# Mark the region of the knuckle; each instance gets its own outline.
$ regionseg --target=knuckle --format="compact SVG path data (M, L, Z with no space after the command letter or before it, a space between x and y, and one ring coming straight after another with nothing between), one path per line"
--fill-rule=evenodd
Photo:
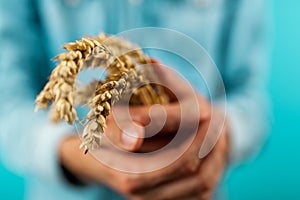
M130 114L130 115L134 121L138 122L144 125L148 124L149 122L150 124L150 119L148 113L148 109L142 108L144 109L140 109L132 108L129 110Z
M135 177L131 176L126 176L122 177L119 181L121 192L125 194L132 194L137 188L137 182Z
M196 196L200 195L201 191L201 189L200 182L197 178L194 183L191 187L190 193Z
M205 191L209 191L213 189L213 185L211 181L204 181L202 184L203 190Z
M131 194L131 187L129 185L125 184L120 184L120 192L123 194L127 194L125 195Z
M138 117L139 122L144 125L145 125L149 124L151 120L150 119L148 113L144 114L140 114Z
M193 161L191 161L189 165L189 170L190 168L191 173L196 173L199 169L200 163L200 159L197 158L199 157L195 158L194 157Z
M188 159L185 163L183 167L186 174L193 174L197 172L199 168L200 163L200 159L192 157L193 158Z
M200 108L201 112L200 113L200 119L205 120L209 120L211 117L211 111L210 107L211 107L209 102L207 102L209 101L203 98L200 98L200 100L198 100L198 104Z

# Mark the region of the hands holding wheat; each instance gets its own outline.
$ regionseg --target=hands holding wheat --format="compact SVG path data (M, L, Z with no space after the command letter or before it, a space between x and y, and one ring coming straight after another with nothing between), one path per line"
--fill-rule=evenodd
M185 134L183 140L176 144L175 150L179 150L187 141L191 142L180 157L176 161L165 167L158 170L145 173L129 173L116 170L96 160L89 154L85 155L77 148L81 142L78 137L72 136L62 141L59 151L59 158L63 166L78 178L87 182L93 182L105 184L130 199L210 199L227 163L228 146L228 128L226 122L222 128L218 141L209 154L204 158L199 159L198 154L212 122L211 104L192 89L176 74L162 67L154 67L159 77L169 88L165 89L150 84L145 77L136 70L133 63L154 63L149 58L141 56L141 52L132 52L131 56L113 57L109 70L109 75L104 83L97 82L90 86L96 90L90 99L78 102L86 102L91 109L87 117L88 122L83 134L82 143L86 150L93 148L95 144L99 144L99 133L103 133L112 143L126 150L136 152L150 152L161 148L172 141L182 123ZM105 60L112 55L117 55L106 47L101 47L102 38L94 41L90 39L65 46L71 53L62 54L57 58L63 61L58 65L67 70L57 70L52 73L50 80L37 100L38 106L46 108L48 100L54 101L53 112L54 119L64 119L71 124L77 117L74 107L74 94L76 94L75 83L76 75L84 66L81 59L92 54L92 49L99 45L102 49L100 54L106 54ZM132 134L126 134L111 114L111 108L114 103L122 98L122 94L127 93L137 82L143 82L139 92L133 93L129 109L132 121L126 123L127 129ZM156 135L146 138L149 131L148 124L155 124L163 119L158 115L149 116L151 105L157 103L161 103L167 117L163 127ZM106 147L103 143L103 155L118 158L117 162L124 163L128 162L125 157L118 157ZM134 168L142 168L144 163L138 162L128 163ZM196 124L195 131L189 128ZM97 62L104 62L102 56ZM157 159L165 159L165 154ZM171 156L174 149L170 149ZM87 49L85 54L82 49ZM137 60L132 62L132 57ZM79 88L77 94L81 93ZM216 121L213 123L223 123ZM64 85L66 81L68 86Z

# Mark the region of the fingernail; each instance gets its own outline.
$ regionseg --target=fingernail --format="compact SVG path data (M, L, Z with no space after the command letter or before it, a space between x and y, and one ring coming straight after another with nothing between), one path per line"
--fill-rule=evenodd
M123 132L122 135L122 142L125 147L125 148L130 150L134 148L137 142L137 138L130 136L126 133Z
M136 131L134 126L132 127L133 126L128 126L123 129L122 136L122 142L125 147L125 148L130 150L134 148L135 147L137 143L139 138L139 134Z

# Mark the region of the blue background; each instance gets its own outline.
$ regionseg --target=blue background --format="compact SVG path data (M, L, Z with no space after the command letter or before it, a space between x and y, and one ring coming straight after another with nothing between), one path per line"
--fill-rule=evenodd
M269 91L272 99L274 116L272 132L268 141L261 154L255 159L244 164L236 169L227 179L226 183L229 187L229 199L244 200L251 199L270 199L274 200L281 199L300 199L300 144L300 126L298 126L300 119L300 39L300 1L296 0L273 0L273 6L274 28L272 62L269 85ZM0 199L21 199L24 192L24 184L22 179L11 173L0 164Z

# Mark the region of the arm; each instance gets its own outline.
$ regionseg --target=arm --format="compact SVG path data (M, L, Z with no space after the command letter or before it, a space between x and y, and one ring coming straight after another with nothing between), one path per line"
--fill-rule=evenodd
M136 175L121 172L111 169L95 159L90 155L84 155L82 150L79 149L80 139L74 135L70 136L72 131L71 127L54 125L49 122L47 115L42 112L34 113L34 99L41 88L45 79L42 72L48 75L48 70L45 56L40 33L40 29L31 0L25 0L19 1L15 0L9 1L0 0L0 89L1 93L0 104L1 113L0 118L0 150L4 163L15 172L26 177L33 177L42 182L47 184L56 186L67 195L71 193L75 196L83 196L88 199L89 194L85 193L81 190L66 188L63 181L59 161L70 172L78 178L89 183L97 183L98 193L99 191L99 184L105 184L121 193L127 193L135 187L139 185L146 185L150 183L152 179L156 179L159 177L150 176L147 179L142 177L143 181L134 181ZM120 136L115 140L111 139L115 143L130 150L138 147L139 143L139 139L130 137L126 139ZM116 133L116 125L114 129L110 129L112 133ZM108 137L113 134L108 133ZM53 190L49 187L49 192Z
M230 159L233 163L241 161L258 151L266 138L268 129L269 117L269 111L266 88L266 72L268 68L268 24L267 16L268 6L266 2L260 0L250 1L241 0L237 5L237 9L230 35L228 39L228 47L226 57L225 68L223 76L227 93L227 115L230 131L229 130L231 147L230 152Z
M0 86L1 96L0 100L1 114L0 118L1 128L0 139L1 143L0 146L3 159L8 166L16 172L22 175L34 175L42 178L54 180L59 179L59 169L56 158L57 158L56 151L59 142L65 135L70 133L69 127L52 125L47 118L46 114L33 112L35 96L45 80L44 74L48 73L48 68L43 48L37 16L35 15L34 8L31 0L24 0L20 1L0 1L0 44L1 48L0 57Z

